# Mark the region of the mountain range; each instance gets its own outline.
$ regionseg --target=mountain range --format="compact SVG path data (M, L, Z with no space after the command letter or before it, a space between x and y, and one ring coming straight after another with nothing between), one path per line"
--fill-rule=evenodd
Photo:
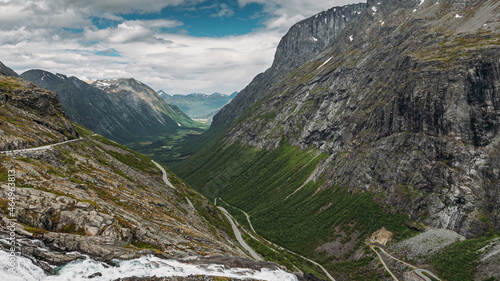
M80 124L104 136L120 143L140 142L150 140L162 135L172 134L180 127L195 127L198 125L181 111L178 107L169 105L157 96L156 92L148 86L132 78L123 79L94 81L90 84L75 77L68 77L62 74L55 74L42 70L30 70L20 74L23 78L34 83L43 88L56 92L64 110L71 120Z
M170 95L160 90L158 93L168 104L176 105L184 112L189 116L194 119L211 119L219 110L236 96L239 92L235 92L230 95L226 95L218 93L214 93L210 95L204 94L196 93L185 95Z

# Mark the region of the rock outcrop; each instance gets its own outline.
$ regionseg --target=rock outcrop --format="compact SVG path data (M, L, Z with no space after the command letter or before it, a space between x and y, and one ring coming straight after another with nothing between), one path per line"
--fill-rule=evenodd
M226 106L221 109L213 118L213 127L226 126L232 121L239 117L244 111L254 104L267 96L273 84L284 78L286 78L299 66L316 56L337 40L337 37L348 24L360 15L362 11L368 6L364 3L348 5L343 7L336 7L295 24L285 36L281 40L277 49L272 67L255 77L249 85L244 89Z
M63 113L55 93L40 88L20 78L0 76L0 117L1 133L0 176L1 180L0 201L0 244L5 245L5 238L14 235L20 241L30 241L19 249L25 255L50 264L60 265L86 254L97 260L110 261L115 258L129 259L152 254L168 258L212 255L245 256L234 244L231 238L217 227L227 223L215 207L171 173L167 175L170 185L164 181L162 172L150 159L69 121ZM47 144L58 144L33 150L25 149ZM62 142L70 138L82 137L78 141ZM77 252L81 254L64 255L69 252Z
M331 185L342 186L353 192L372 192L379 204L392 212L409 214L413 220L433 227L450 229L469 237L484 234L490 227L500 231L500 182L500 152L499 92L500 78L499 15L500 3L496 1L368 1L369 7L340 31L337 36L320 55L302 65L284 79L266 86L260 102L245 113L225 136L226 143L241 142L262 149L275 149L285 141L303 149L316 148L330 156L315 170L314 178L326 180L325 188ZM255 103L238 107L244 109Z
M28 148L78 138L78 134L73 125L67 118L59 104L55 93L46 90L24 80L16 77L0 75L0 109L2 113L0 124L0 151ZM29 134L29 138L23 137Z
M393 240L394 234L386 229L387 228L383 227L382 228L378 230L372 234L369 241L372 243L375 243L386 246L389 243Z

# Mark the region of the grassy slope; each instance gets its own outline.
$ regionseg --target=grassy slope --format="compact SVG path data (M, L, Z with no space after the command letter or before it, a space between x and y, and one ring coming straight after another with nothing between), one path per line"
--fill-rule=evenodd
M225 128L224 126L213 128L205 132L203 131L207 129L208 125L199 123L201 125L197 128L181 128L175 133L170 133L147 142L140 142L128 143L125 145L165 165L171 166L181 162L180 158L189 157L200 150L214 140Z
M102 143L116 147L131 153L133 156L121 154L112 150L106 150L105 148L101 147L104 151L123 163L129 166L151 175L158 176L158 168L152 163L151 159L144 155L99 135L94 135L94 133L84 127L74 123L74 124L80 135L88 139L94 139ZM205 209L207 203L213 207L211 203L207 202L203 196L189 187L179 178L173 173L167 169L166 170L169 175L169 179L173 185L177 187L177 191L180 198L188 197L197 208L198 213L211 222L212 225L223 229L231 235L232 231L228 223L218 220L214 220L213 215L208 214Z
M230 204L238 207L248 212L257 231L269 240L299 253L313 258L325 264L331 261L338 261L349 258L356 249L362 249L365 237L383 226L395 233L397 240L413 234L405 225L403 215L389 215L372 201L372 196L368 194L351 194L341 187L332 186L321 188L324 183L311 181L303 186L299 191L287 198L305 182L316 166L325 156L313 150L304 151L286 144L273 151L261 150L237 144L224 148L218 142L214 142L200 153L175 167L176 172L195 188L210 198L221 197ZM354 232L358 235L355 246L339 260L314 251L317 247L326 242L339 240L346 244ZM337 271L352 271L352 266L367 266L369 261L361 260L347 265L339 264L333 269ZM241 214L238 218L244 225L245 223Z
M479 250L487 245L491 242L491 238L482 237L453 243L441 251L430 259L430 263L439 273L444 280L453 281L462 281L473 280L479 264L479 257L480 255ZM484 279L487 280L497 280L493 278L491 279Z

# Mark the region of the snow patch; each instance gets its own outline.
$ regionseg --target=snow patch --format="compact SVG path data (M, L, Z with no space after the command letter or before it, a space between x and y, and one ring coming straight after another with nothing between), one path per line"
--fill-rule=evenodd
M464 16L462 16L458 14L457 15L456 13L455 18L462 18Z
M377 8L375 7L370 8L374 11L372 12L377 12Z
M333 57L333 56L328 59L322 64L316 69L318 69L322 67L330 61Z
M112 85L111 84L111 83L104 82L104 80L98 80L100 81L96 81L95 86L101 89L104 89Z
M353 35L350 35L349 38L349 39L352 43L353 39Z
M426 1L424 0L420 0L420 2L419 6L420 6Z
M312 39L315 43L316 42L319 40L313 36L312 35Z

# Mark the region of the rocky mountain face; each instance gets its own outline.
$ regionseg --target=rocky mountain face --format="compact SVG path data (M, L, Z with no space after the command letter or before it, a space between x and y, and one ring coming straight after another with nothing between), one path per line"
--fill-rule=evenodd
M343 11L336 8L296 24L281 41L272 67L259 76L214 118L213 130L218 126L227 126L228 130L206 149L177 167L179 174L208 196L219 196L248 212L253 218L256 229L310 255L309 249L327 253L333 260L361 260L363 255L354 244L366 238L362 225L376 224L379 228L390 223L392 215L405 215L397 224L417 231L430 228L445 228L470 238L500 231L500 124L499 120L500 106L500 2L491 0L472 1L382 0L345 8L353 16L335 32L327 36L317 24L331 21L328 14ZM310 228L317 230L307 238L317 237L318 243L294 244L291 233ZM357 209L360 201L369 209L372 201L384 210L385 216ZM308 211L315 222L296 230L296 216L305 216ZM339 212L351 217L350 221L340 222ZM209 176L195 175L209 167L212 172ZM288 235L277 230L278 226L289 229ZM366 195L372 197L369 202L359 198ZM405 231L401 229L396 232L396 239ZM311 48L316 42L321 45L316 49ZM357 203L348 204L354 197ZM209 163L195 165L202 160Z
M163 123L170 123L171 125L182 126L195 126L196 124L183 112L178 107L167 104L160 98L158 96L154 90L145 84L132 78L122 78L124 79L106 80L101 80L95 81L91 84L111 94L118 99L125 99L127 103L134 104L142 110L149 110L143 106L140 101L146 102L153 111L150 114ZM176 123L172 123L173 120Z
M226 135L226 141L242 141L255 147L274 149L284 140L303 149L314 147L330 156L319 166L316 176L328 178L328 184L338 184L356 192L367 191L381 195L378 202L410 214L412 218L434 227L448 228L468 236L480 235L492 227L500 231L500 214L496 211L500 206L499 165L500 125L499 121L500 103L498 95L500 79L500 58L498 13L500 5L497 1L479 1L460 3L453 1L418 3L414 1L369 2L370 7L357 21L345 28L336 42L321 55L299 68L291 81L281 81L273 85L262 105L248 112L243 120ZM264 120L268 114L274 114L273 118Z
M148 139L159 135L173 132L181 126L191 126L195 123L176 107L170 106L158 97L153 90L146 85L133 79L121 79L114 81L98 81L91 85L75 77L70 77L60 74L54 74L41 70L30 70L20 76L42 87L56 92L65 111L72 120L102 135L119 142L124 143Z
M196 119L210 119L225 105L235 97L239 93L235 92L230 95L226 95L218 93L214 93L210 95L195 93L187 95L169 95L162 91L159 91L158 94L169 104L175 105L177 106L190 117Z
M0 122L0 150L6 150L21 149L74 139L78 137L78 133L66 116L58 102L56 94L41 88L20 78L9 76L0 75L0 107L2 111L2 119ZM23 137L25 134L29 134L29 138Z
M60 265L87 255L97 260L110 262L113 258L130 259L146 255L155 255L172 259L194 256L224 255L237 259L245 256L223 229L228 229L228 224L214 206L170 172L166 176L170 184L165 183L161 170L149 159L69 121L62 111L55 93L40 88L20 78L0 76L0 120L1 130L0 177L2 181L0 209L0 232L2 249L9 248L5 239L14 233L23 255L31 258L48 271L54 271L49 265ZM15 207L9 208L9 191L6 183L15 182ZM57 144L70 138L77 139L72 142L31 150L18 150L49 144Z
M228 106L223 107L220 111L213 119L214 127L221 126L227 124L235 119L251 106L265 97L267 93L274 83L286 77L296 68L316 56L333 42L335 42L337 37L349 22L358 17L368 4L360 3L340 7L336 7L295 24L281 40L278 46L272 66L267 71L256 76L248 86L244 89L232 100Z
M1 62L0 63L0 75L15 77L19 77L19 75L13 70L5 65Z

